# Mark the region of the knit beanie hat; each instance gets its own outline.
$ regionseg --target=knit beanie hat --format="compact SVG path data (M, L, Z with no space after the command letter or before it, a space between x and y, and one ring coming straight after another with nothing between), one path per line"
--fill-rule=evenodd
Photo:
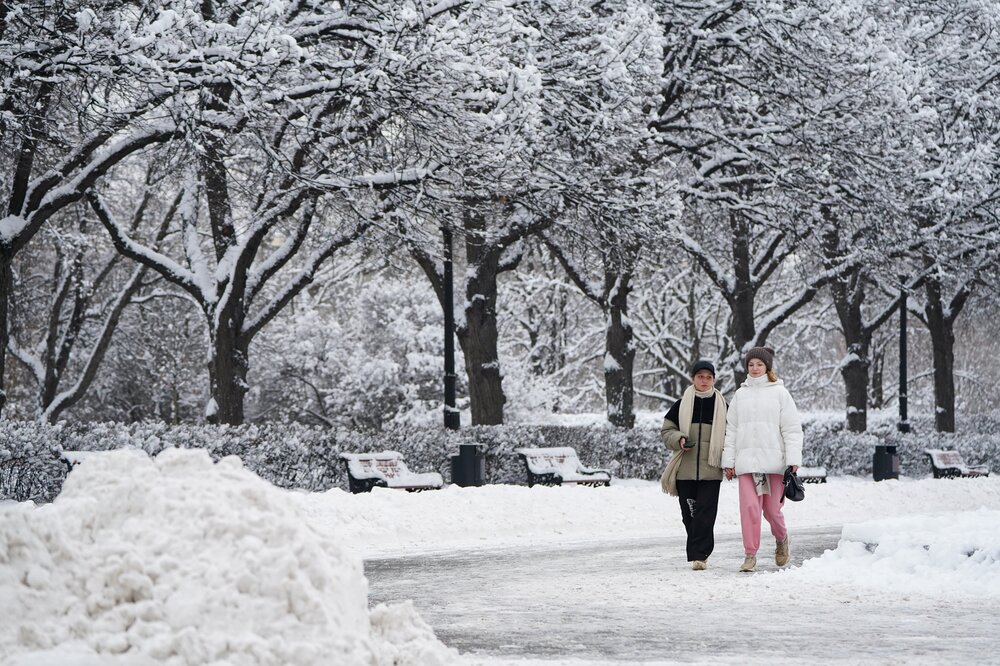
M710 372L713 377L716 376L716 372L714 366L710 361L704 360L700 360L695 362L691 370L691 376L694 377L698 372L702 370L706 370Z
M744 369L747 369L750 360L755 359L762 361L765 365L767 370L772 370L775 352L771 347L754 347L747 352L744 359Z

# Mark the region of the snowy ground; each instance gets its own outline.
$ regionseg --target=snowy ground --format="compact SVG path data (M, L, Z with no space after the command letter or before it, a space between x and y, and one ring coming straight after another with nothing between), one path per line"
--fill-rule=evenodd
M793 567L780 572L769 559L773 541L764 537L759 574L737 574L742 557L735 483L723 483L717 531L719 542L707 572L691 572L685 562L683 532L675 499L664 496L655 482L619 481L609 488L458 487L415 495L381 490L355 497L341 491L299 496L315 523L347 535L365 558L373 603L412 599L416 609L445 643L460 650L473 664L765 663L793 655L806 662L875 663L984 663L996 658L1000 640L992 628L1000 611L1000 479L904 480L875 483L867 479L834 477L826 484L808 485L806 501L786 504L786 514L793 536Z
M746 576L735 572L741 558L734 483L723 483L717 531L719 543L706 573L687 569L678 507L651 482L617 481L609 488L454 487L418 494L384 490L357 496L338 490L315 494L279 491L247 472L233 458L213 465L203 452L170 451L152 460L120 451L85 462L71 474L63 493L51 506L0 503L0 663L5 666L110 665L430 664L629 663L762 663L791 655L850 663L989 662L1000 650L994 624L1000 609L1000 479L882 481L834 477L826 484L807 486L806 501L785 507L793 539L793 568L779 572L762 557L762 572Z
M739 535L723 535L709 571L692 572L683 561L683 539L675 537L522 549L503 549L366 561L372 601L389 602L408 597L445 643L460 650L474 664L520 664L521 659L543 658L607 664L668 663L776 663L792 655L797 663L981 663L995 657L996 600L981 598L972 604L960 595L909 594L858 585L853 575L841 582L819 583L805 570L838 542L840 534L819 528L796 533L792 563L805 576L779 573L769 557L761 559L761 574L739 575Z

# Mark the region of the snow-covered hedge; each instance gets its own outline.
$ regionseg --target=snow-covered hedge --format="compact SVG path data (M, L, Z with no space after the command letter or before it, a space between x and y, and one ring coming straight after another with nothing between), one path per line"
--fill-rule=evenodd
M67 470L60 458L60 442L49 427L30 422L4 421L0 423L0 499L32 500L38 502L51 501L58 493Z
M449 456L458 452L460 444L478 444L485 453L487 482L525 484L524 467L514 450L520 447L575 447L583 464L610 469L616 478L658 479L668 457L655 429L646 428L624 431L602 426L515 425L466 428L456 433L437 428L396 427L376 433L282 424L243 425L239 427L196 425L171 426L163 423L47 425L6 421L0 435L0 497L44 501L56 495L66 470L58 461L58 450L94 451L133 447L154 455L169 447L206 449L214 459L237 454L248 468L277 486L317 491L346 486L346 472L339 453L393 450L401 452L412 472L437 471L450 480ZM1000 423L990 418L976 423L976 430L947 436L934 432L931 419L913 419L914 433L900 434L891 419L874 419L867 434L847 433L842 419L812 415L805 420L806 440L803 464L825 466L831 474L870 476L875 445L897 446L904 476L925 476L930 470L922 451L927 448L957 449L971 465L985 464L1000 473Z

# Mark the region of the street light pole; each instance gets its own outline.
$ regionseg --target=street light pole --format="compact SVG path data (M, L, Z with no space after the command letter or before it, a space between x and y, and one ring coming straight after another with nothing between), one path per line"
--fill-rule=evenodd
M452 240L452 232L450 226L446 224L442 227L444 246L443 264L444 326L444 423L445 429L458 430L460 426L460 415L456 406L456 378L454 362L454 314Z
M908 296L905 281L901 286L899 315L900 321L899 356L899 416L898 431L905 433L910 432L910 425L908 421L907 407L907 380L907 300Z
M899 315L900 321L899 357L900 365L899 412L898 431L905 433L910 432L910 427L907 417L907 359L906 338L907 316L907 291L905 285L905 278L900 278L901 285ZM876 444L873 459L873 477L876 482L888 479L898 479L900 470L899 457L896 446L887 444Z

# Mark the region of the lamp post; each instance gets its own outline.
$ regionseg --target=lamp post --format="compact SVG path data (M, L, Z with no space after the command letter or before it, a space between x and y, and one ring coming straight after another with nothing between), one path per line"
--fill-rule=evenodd
M907 415L907 294L905 283L905 278L900 278L901 288L899 302L900 335L899 344L900 377L899 398L899 422L897 426L899 431L905 433L910 431ZM899 479L899 457L896 446L890 445L876 445L873 457L873 480L878 481L889 479Z
M901 284L899 316L900 320L899 355L899 416L898 431L905 433L910 432L910 425L908 421L907 406L908 383L907 372L907 292L905 283Z
M454 363L454 317L452 231L446 223L442 228L444 247L443 263L444 339L445 370L444 381L444 427L449 430L460 430L460 414L456 405L456 377ZM482 486L485 482L485 457L477 444L459 444L459 454L450 456L451 482L459 486Z
M452 230L446 223L442 228L444 247L443 264L444 326L444 425L446 429L458 430L460 426L460 415L456 406L456 379L454 361L454 324L452 238Z

